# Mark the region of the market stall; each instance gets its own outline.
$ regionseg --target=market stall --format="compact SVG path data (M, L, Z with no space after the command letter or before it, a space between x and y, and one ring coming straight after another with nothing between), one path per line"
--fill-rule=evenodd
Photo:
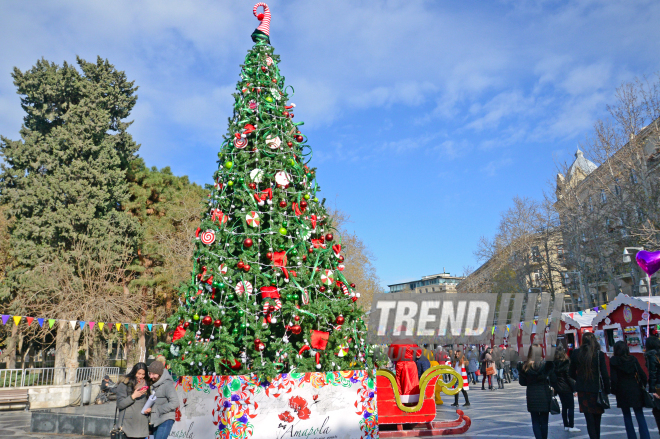
M557 337L557 345L562 344L565 350L569 353L580 346L582 338L582 334L585 332L593 332L592 325L592 321L598 313L592 310L586 310L588 311L571 312L562 313L560 325Z
M647 335L647 325L655 326L660 324L660 297L632 297L624 294L620 294L595 316L592 323L594 332L599 341L602 350L611 357L613 351L613 347L616 342L622 340L627 343L631 353L637 358L644 369L646 368L643 354Z

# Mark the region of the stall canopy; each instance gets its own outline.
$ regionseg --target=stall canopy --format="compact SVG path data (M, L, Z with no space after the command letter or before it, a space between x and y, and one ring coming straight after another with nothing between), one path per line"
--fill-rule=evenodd
M574 312L567 313L569 312L562 313L562 320L568 325L574 328L579 329L586 327L592 327L592 323L594 319L598 313L592 310L586 310L588 311Z
M655 316L660 316L660 297L653 296L651 297L633 297L620 293L612 302L608 303L606 309L599 311L592 321L592 325L595 327L605 320L621 306L628 306L643 311L650 311L651 315L651 324L656 324L660 323L660 320L655 321L656 320Z

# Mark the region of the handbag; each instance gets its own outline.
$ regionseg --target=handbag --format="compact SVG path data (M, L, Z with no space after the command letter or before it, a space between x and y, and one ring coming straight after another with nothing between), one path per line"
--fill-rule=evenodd
M127 439L127 435L126 434L123 430L122 428L125 415L124 411L124 416L123 415L121 424L118 429L117 427L117 422L118 408L116 408L115 416L114 421L113 428L110 432L110 439Z
M603 383L602 376L600 369L600 351L598 351L597 354L598 367L599 383L598 382L599 387L597 396L596 401L596 405L603 409L610 409L610 404L608 396L604 391L603 387L604 387Z
M497 373L496 370L494 363L493 365L487 367L486 370L486 375L494 375Z
M561 413L561 409L558 401L557 400L556 396L554 397L552 397L551 400L550 413L553 415L557 415Z
M644 407L654 409L652 408L657 408L656 406L656 402L655 398L651 395L641 383L639 380L639 376L636 372L635 377L637 382L641 389L643 397Z

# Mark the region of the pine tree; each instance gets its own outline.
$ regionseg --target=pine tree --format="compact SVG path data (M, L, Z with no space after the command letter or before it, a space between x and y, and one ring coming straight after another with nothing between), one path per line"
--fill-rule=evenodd
M364 311L355 304L359 296L354 285L343 276L341 242L322 202L316 197L320 189L315 179L316 170L308 166L312 151L301 129L302 122L294 122L293 104L289 104L289 90L278 67L280 57L275 54L268 35L270 16L267 5L263 14L256 15L257 5L253 12L263 24L251 35L255 44L246 56L234 96L234 110L219 155L219 164L197 234L191 282L182 288L181 306L168 322L178 326L168 352L168 363L175 374L182 375L255 373L269 378L279 373L363 369L372 367L370 349L365 340Z

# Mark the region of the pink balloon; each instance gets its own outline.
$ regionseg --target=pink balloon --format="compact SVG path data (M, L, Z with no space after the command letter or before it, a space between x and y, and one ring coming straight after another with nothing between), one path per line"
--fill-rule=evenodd
M641 269L646 272L648 276L651 276L659 270L660 270L660 251L652 252L641 250L636 255L636 260Z

